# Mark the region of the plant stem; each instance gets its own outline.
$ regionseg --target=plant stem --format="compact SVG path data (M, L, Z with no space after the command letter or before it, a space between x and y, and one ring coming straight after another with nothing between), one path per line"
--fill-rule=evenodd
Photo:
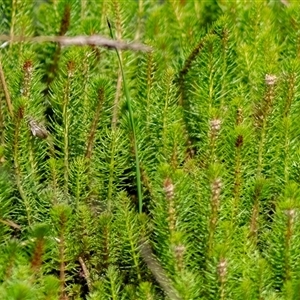
M124 72L120 55L117 49L115 49L116 51L119 63L122 76L125 95L127 102L128 111L129 111L130 122L132 129L134 148L135 155L136 169L136 174L137 190L139 205L139 213L142 213L142 207L143 203L142 199L142 195L141 178L139 161L138 148L137 144L135 126L132 108L131 105L131 99L129 93L128 87L126 83L125 76ZM107 21L112 39L114 39L114 37L109 20L107 18Z

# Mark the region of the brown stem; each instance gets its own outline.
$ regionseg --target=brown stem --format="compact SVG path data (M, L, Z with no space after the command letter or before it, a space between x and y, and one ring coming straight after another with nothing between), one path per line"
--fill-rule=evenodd
M42 264L42 256L44 252L44 248L45 244L44 238L38 238L36 242L33 254L31 261L31 269L32 267L33 271L38 272Z
M13 113L13 108L10 96L6 82L4 73L1 61L0 59L0 78L4 93L8 109L9 113L13 119L14 114Z
M47 96L50 90L50 86L56 75L58 70L58 65L61 52L61 45L58 40L56 41L52 40L55 42L58 42L55 51L53 55L52 62L47 71L47 76L46 81L47 87L45 91L45 93ZM69 27L70 23L70 12L71 8L70 5L66 4L64 8L63 16L61 21L59 33L60 38L63 38L67 31ZM43 38L46 39L50 37L34 37L36 38L31 38L31 41L35 41L32 39L36 39L35 42L43 41ZM59 38L59 37L55 37L55 39Z
M184 78L185 76L189 71L193 62L202 49L204 45L205 40L203 38L196 46L190 54L188 58L186 60L183 67L179 73L179 87L180 97L179 104L181 105L185 104L183 103L184 97Z
M98 103L94 117L91 127L90 132L88 139L88 143L85 155L85 157L89 159L91 158L94 141L95 136L102 109L104 100L104 89L102 88L100 88L98 94Z

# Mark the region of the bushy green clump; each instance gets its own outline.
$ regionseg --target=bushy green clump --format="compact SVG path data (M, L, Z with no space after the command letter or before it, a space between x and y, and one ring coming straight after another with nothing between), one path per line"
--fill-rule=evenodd
M300 280L300 187L300 123L300 6L295 0L260 1L155 1L151 0L127 1L88 1L80 0L39 1L3 0L0 6L0 299L177 299L298 299ZM80 37L83 45L66 45L66 37ZM84 36L101 35L101 45L96 41L88 41Z

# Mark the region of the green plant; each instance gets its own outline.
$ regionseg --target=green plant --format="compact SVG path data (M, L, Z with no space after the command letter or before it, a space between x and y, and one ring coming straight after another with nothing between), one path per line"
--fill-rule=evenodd
M291 1L162 1L144 0L123 2L70 0L50 1L4 1L0 3L0 242L0 299L297 299L300 279L299 243L299 186L300 164L298 115L300 111L299 92L299 41L300 23L299 4Z

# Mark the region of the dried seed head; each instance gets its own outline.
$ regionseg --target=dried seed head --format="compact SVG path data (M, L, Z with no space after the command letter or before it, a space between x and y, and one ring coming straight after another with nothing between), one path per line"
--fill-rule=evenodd
M28 60L23 64L23 70L27 73L29 74L32 73L33 69L33 66L32 61Z
M295 218L296 214L296 213L295 209L288 209L290 210L285 210L285 214L287 215L289 219L293 220Z
M222 182L220 178L216 178L213 182L211 186L212 192L214 196L219 196L221 192L222 184Z
M266 74L265 79L266 85L267 85L271 86L275 84L277 80L277 76L275 75L270 74Z
M174 255L178 265L179 270L181 270L183 268L184 258L184 254L186 250L186 247L184 245L180 244L176 245L173 246Z
M243 146L243 143L244 139L242 135L238 135L236 139L235 145L238 149L239 148Z
M218 273L221 279L224 280L225 277L227 272L227 261L223 258L222 258L219 263L218 266Z
M210 123L210 137L212 140L216 139L218 135L221 128L221 120L219 119L212 119L214 120L210 120L209 125Z
M168 200L173 199L174 195L174 186L170 178L167 178L164 182L164 190L166 194Z
M73 77L75 70L75 63L74 61L70 61L67 63L68 73L68 77L71 78Z
M48 133L46 129L42 125L37 123L32 117L28 117L28 122L32 135L39 138L44 139L46 139L48 137Z
M236 114L236 124L238 125L242 123L243 119L243 112L241 108L238 108Z
M210 123L211 131L214 132L218 132L220 130L221 126L221 120L219 119L213 119L215 120L211 120Z
M182 256L185 252L186 251L186 247L184 245L180 244L179 245L175 245L173 248L174 252L177 258L178 257L182 257Z

